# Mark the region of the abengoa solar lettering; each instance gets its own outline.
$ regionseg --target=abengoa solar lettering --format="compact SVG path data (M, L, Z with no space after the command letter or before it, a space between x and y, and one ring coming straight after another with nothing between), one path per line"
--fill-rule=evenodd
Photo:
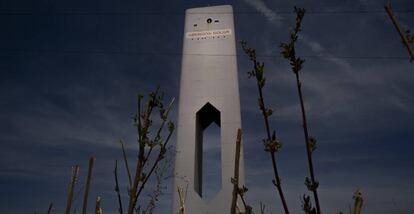
M220 29L218 30L200 31L187 32L186 34L186 38L190 39L199 38L207 37L220 36L228 36L232 34L232 30L230 29Z

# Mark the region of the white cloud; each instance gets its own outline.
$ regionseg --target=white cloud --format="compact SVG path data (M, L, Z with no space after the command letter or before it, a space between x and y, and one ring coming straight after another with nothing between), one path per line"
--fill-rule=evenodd
M282 17L268 7L266 5L263 1L259 0L244 0L245 2L253 7L258 11L262 13L268 20L270 22L277 25L280 25L282 20L283 20L283 17Z
M335 57L335 56L327 51L326 50L320 43L314 40L310 37L306 35L301 35L299 41L300 41L311 49L315 54L324 59L331 62L348 71L352 70L352 67L350 63L343 59ZM350 74L349 71L348 74Z
M322 58L335 64L342 68L347 70L351 70L352 66L346 60L337 58L326 50L322 45L322 44L310 38L309 36L305 35L301 35L300 38L299 42L300 41L311 49L314 53ZM282 24L283 18L283 17L279 15L274 11L267 6L263 1L259 0L244 0L245 2L264 15L269 22L276 25L276 26L280 26Z

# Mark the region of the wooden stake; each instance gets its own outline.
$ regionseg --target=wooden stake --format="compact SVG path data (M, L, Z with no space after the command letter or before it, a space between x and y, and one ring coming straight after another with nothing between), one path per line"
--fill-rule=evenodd
M92 174L92 171L94 163L94 157L91 157L89 160L89 165L87 179L85 189L84 195L83 206L82 214L86 214L87 212L87 204L89 191L90 187L90 183Z
M233 187L232 197L231 212L229 213L233 214L236 214L237 194L238 194L239 184L239 170L240 154L241 140L242 132L240 128L237 130L236 149L235 159L234 178L232 179Z
M363 204L363 199L362 194L358 189L354 194L353 198L354 200L354 205L353 214L359 214L361 213L361 209Z
M101 204L100 206L101 202L101 198L98 196L96 200L95 210L95 214L102 214L102 213Z
M74 168L73 166L72 169L71 181L69 185L68 191L67 204L65 211L65 214L70 214L71 212L71 206L72 206L74 190L79 170L79 166L77 164Z

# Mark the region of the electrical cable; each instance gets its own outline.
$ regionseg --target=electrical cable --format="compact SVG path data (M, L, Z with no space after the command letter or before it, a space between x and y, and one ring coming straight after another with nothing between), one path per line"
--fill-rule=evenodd
M8 55L25 54L77 54L81 55L86 54L121 55L131 55L152 56L156 55L161 56L180 56L184 55L201 56L220 56L224 57L231 56L245 56L245 54L238 54L234 55L230 54L206 54L202 53L198 54L196 53L188 54L184 54L181 52L171 52L149 51L119 51L97 50L75 50L41 49L0 49L0 53ZM410 58L404 56L341 56L331 55L327 56L323 55L301 55L300 57L306 58L337 59L360 60L406 60ZM257 54L257 57L262 58L283 58L279 55L263 54Z

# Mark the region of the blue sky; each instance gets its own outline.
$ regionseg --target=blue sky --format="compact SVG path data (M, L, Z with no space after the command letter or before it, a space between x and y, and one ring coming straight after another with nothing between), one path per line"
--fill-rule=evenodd
M304 182L307 171L296 88L293 74L289 69L289 64L279 56L279 43L287 40L289 27L294 23L293 5L307 8L297 52L306 59L302 75L303 87L311 134L318 140L318 148L314 154L317 179L320 183L320 200L324 213L347 212L354 191L359 187L364 195L364 213L411 213L414 206L414 143L414 97L414 68L391 22L383 9L383 1L367 0L341 1L272 1L250 0L214 1L80 1L45 1L2 0L0 4L0 146L0 213L18 213L45 212L49 203L54 201L56 214L63 211L71 166L77 164L81 167L81 184L86 176L88 158L95 155L96 161L90 200L99 195L105 213L116 213L113 171L114 160L123 158L117 140L124 139L128 147L127 152L132 162L136 151L135 132L132 119L136 106L136 94L149 92L160 84L167 97L178 96L185 9L210 5L232 4L235 12L236 38L246 40L257 49L259 60L265 62L267 81L265 91L266 101L276 110L270 122L284 144L278 159L283 184L292 213L300 213L300 196L307 192ZM263 122L257 106L257 94L254 82L246 78L251 64L238 46L239 79L244 140L247 198L258 213L259 201L265 202L268 213L282 213L281 205L271 183L272 172L268 153L264 152L261 140L264 136ZM414 30L414 3L409 0L393 1L393 7L403 27ZM168 188L155 213L168 213L170 209L171 188ZM124 193L126 190L126 174L121 172ZM75 202L78 211L81 207L81 196ZM172 118L176 118L176 108L172 113ZM173 181L169 180L165 183L170 187Z

